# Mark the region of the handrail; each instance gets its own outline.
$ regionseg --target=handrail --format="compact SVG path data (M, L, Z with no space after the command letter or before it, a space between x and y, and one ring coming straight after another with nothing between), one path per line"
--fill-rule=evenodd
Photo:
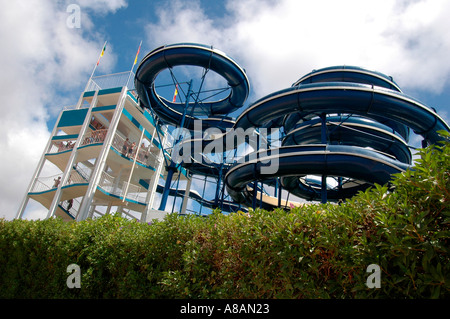
M58 140L52 141L52 143L48 152L46 153L49 154L58 153L70 150L72 150L75 144L74 140L72 139L68 139L66 140Z
M71 105L67 106L64 106L63 109L64 111L69 110L73 110L77 108L77 105Z
M73 184L89 183L90 178L92 171L92 170L86 167L84 168L80 167L78 163L71 171L70 175L65 186Z
M108 130L106 129L98 129L100 130L95 130L86 132L84 136L80 146L84 146L99 143L103 143L105 139Z
M59 206L67 212L74 218L76 218L77 214L78 214L81 203L78 199L74 198L76 199L71 199L60 202Z
M107 133L107 129L99 129L101 130L88 131L83 137L80 146L85 146L93 144L102 143L104 142ZM73 149L75 144L75 139L71 138L66 139L68 140L56 140L52 141L50 148L47 154L54 154L64 152Z
M139 202L145 202L145 201L147 194L145 191L143 196L142 193L143 188L139 186L130 183L129 185L125 180L123 183L123 185L121 197L125 197L126 199L130 199ZM124 194L125 190L127 190L127 194ZM127 185L127 183L128 184L128 188Z
M34 193L43 192L53 189L56 189L59 185L60 181L62 177L62 174L58 174L56 175L45 177L41 177L36 180L34 185L30 192L30 193ZM53 186L48 186L51 185Z
M124 193L127 188L127 181L122 181L116 177L114 177L103 171L101 175L101 178L98 186L108 193L120 197L124 198ZM145 203L146 198L147 194L147 190L145 188L130 183L128 186L128 191L125 197L125 199L133 200L141 203Z
M134 90L134 81L128 79L134 79L134 73L130 71L125 71L127 72L123 72L112 74L104 75L93 77L90 79L85 91L96 91L100 90L126 86L131 85L128 87L130 90Z
M113 136L112 147L118 152L133 161L136 155L135 151L137 147L136 147L130 151L130 147L132 144L132 142L128 141L117 133ZM154 168L156 166L157 156L153 151L155 149L150 145L146 147L141 147L137 155L136 161L146 166L150 166Z
M100 187L107 192L114 195L118 195L121 193L117 194L117 193L115 185L115 180L116 178L103 171L101 175L101 178L99 183L99 187Z

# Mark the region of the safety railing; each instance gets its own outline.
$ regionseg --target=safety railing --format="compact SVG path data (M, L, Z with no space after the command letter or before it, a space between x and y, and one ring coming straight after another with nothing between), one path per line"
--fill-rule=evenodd
M116 178L110 175L105 172L102 172L101 177L99 184L99 188L100 187L106 192L115 195L120 196L121 191L122 190L118 189L118 185L115 183L116 179Z
M122 191L121 197L125 197L127 199L132 200L138 202L145 203L147 192L144 188L127 182L123 182Z
M97 91L101 89L101 87L93 80L95 79L90 79L88 83L85 91L89 92L90 91Z
M86 91L97 91L97 90L113 88L127 86L130 90L134 90L134 73L129 71L124 72L113 74L98 76L91 78L87 84Z
M62 179L63 173L59 174L45 177L39 177L35 182L30 192L35 193L43 192L58 188L59 184L60 184ZM78 184L82 184L89 183L90 177L92 171L90 168L82 166L78 164L71 171L69 177L67 181L63 186Z
M73 167L70 173L70 175L65 186L69 185L78 184L82 184L89 183L90 178L92 171L93 170L79 163L74 167Z
M81 146L84 146L99 143L103 143L105 139L108 130L106 129L101 129L99 130L89 131L85 133L81 142Z
M75 140L71 139L66 139L68 140L53 140L47 153L48 154L54 154L66 151L71 150L73 149L75 144Z
M156 166L158 153L159 153L159 149L155 146L150 145L146 146L141 146L138 151L136 155L137 145L133 145L131 141L123 137L116 133L113 138L112 145L114 149L115 149L125 157L129 158L130 160L134 160L135 156L136 156L136 161L146 166L150 166L154 168Z
M99 143L103 143L105 139L107 133L107 129L100 129L98 130L90 131L86 132L82 139L80 146L84 146ZM53 140L47 153L48 154L54 154L59 153L73 149L76 141L74 138L69 138L65 140L58 139L60 140Z
M99 186L101 188L106 192L112 195L142 203L145 203L147 194L147 190L145 188L129 183L126 181L122 181L116 177L114 177L103 171L100 179Z
M63 109L64 111L69 110L73 110L77 108L77 105L71 105L67 106L64 106Z
M46 177L41 177L36 180L30 192L32 193L36 193L48 191L52 189L56 189L59 185L61 181L62 175L63 174L59 174L55 175Z
M59 206L66 211L74 218L77 216L81 205L81 201L77 199L71 199L67 200L60 202Z

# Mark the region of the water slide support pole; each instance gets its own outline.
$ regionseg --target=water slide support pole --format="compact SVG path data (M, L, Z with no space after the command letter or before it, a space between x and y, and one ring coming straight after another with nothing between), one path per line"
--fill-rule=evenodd
M327 141L326 130L327 130L326 125L326 114L322 112L320 116L321 120L321 143L326 145ZM321 200L322 204L327 202L327 175L323 173L321 183Z
M176 171L176 166L174 162L172 160L171 163L169 167L168 168L168 172L162 196L160 205L159 210L165 210L170 189L170 186L175 169ZM193 80L189 80L189 85L188 92L186 98L185 107L183 113L182 121L181 122L180 127L183 128L185 120L187 109L189 105L189 102L192 88L192 84ZM177 140L174 144L174 146L180 142L182 138L181 133Z

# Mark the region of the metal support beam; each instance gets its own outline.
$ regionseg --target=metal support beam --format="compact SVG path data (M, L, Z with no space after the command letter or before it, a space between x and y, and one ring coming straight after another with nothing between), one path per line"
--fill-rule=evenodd
M326 115L327 114L323 113L320 115L321 121L321 143L323 144L327 144L327 132L326 119ZM327 200L327 175L323 174L322 176L321 183L321 202L326 204Z
M172 159L170 165L168 168L168 172L163 192L160 205L159 210L165 210L170 190L170 185L172 181L173 175L177 168ZM192 85L193 81L192 79L189 83L189 85L188 92L186 97L185 108L184 108L182 120L180 124L180 128L183 128L185 120L186 114L189 104L190 96L192 92ZM174 147L180 142L182 138L181 133L180 135L176 141L173 146Z
M91 205L93 198L101 177L111 145L119 123L125 103L126 98L127 94L127 87L124 86L117 102L116 108L108 129L104 142L100 152L95 162L95 165L92 172L87 190L81 204L78 216L77 217L77 221L85 220L87 217L93 217L89 209Z
M73 148L60 182L54 196L47 215L47 219L53 217L55 213L61 198L62 192L62 187L66 185L70 177L73 166L76 161L78 153L78 149L89 126L91 119L92 109L96 106L98 98L98 91L96 91L90 105L77 139ZM78 215L80 217L80 210Z
M185 193L183 199L182 207L181 210L181 214L186 214L187 204L187 203L189 199L189 195L192 182L192 178L193 177L189 178L186 186Z

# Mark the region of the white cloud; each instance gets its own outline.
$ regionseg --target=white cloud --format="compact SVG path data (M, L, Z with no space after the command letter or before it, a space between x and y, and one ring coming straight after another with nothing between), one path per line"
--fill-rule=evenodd
M214 20L202 9L198 2L185 2L178 0L161 9L158 13L160 20L147 26L148 41L155 45L191 41L214 45L236 59L247 71L253 86L253 91L258 98L264 95L289 86L300 77L314 69L335 65L357 65L392 75L403 88L440 93L448 82L450 71L450 61L447 57L450 49L450 39L446 34L450 26L450 3L444 0L390 1L369 1L347 0L343 1L325 0L310 1L304 0L258 1L254 0L231 0L227 2L227 11L222 18Z
M119 9L123 9L121 8L127 7L127 1L125 0L98 0L94 1L90 0L78 0L74 2L84 9L91 9L93 10L97 13L107 14L108 13L114 13ZM66 1L66 3L72 3L75 1L67 0Z
M157 46L180 42L193 42L209 44L208 42L217 41L222 34L222 30L217 29L213 20L207 17L198 1L187 2L178 0L168 2L166 6L159 8L157 11L160 23L149 23L146 27L147 35L152 46Z
M0 160L1 164L0 177L3 182L0 188L0 216L9 219L14 217L49 136L46 122L49 117L47 106L64 105L65 101L58 92L64 92L84 85L100 52L103 41L102 36L91 30L92 24L82 5L89 5L89 8L103 13L116 10L125 5L125 1L79 1L83 17L80 30L67 27L66 21L69 14L65 11L69 2L41 1L1 1L0 15L0 38L2 42L2 49L0 53L0 67L2 71L0 76L2 104L1 102L0 133L2 137L0 141ZM115 61L114 51L109 47L109 54L105 55L99 68L105 70L111 69Z

